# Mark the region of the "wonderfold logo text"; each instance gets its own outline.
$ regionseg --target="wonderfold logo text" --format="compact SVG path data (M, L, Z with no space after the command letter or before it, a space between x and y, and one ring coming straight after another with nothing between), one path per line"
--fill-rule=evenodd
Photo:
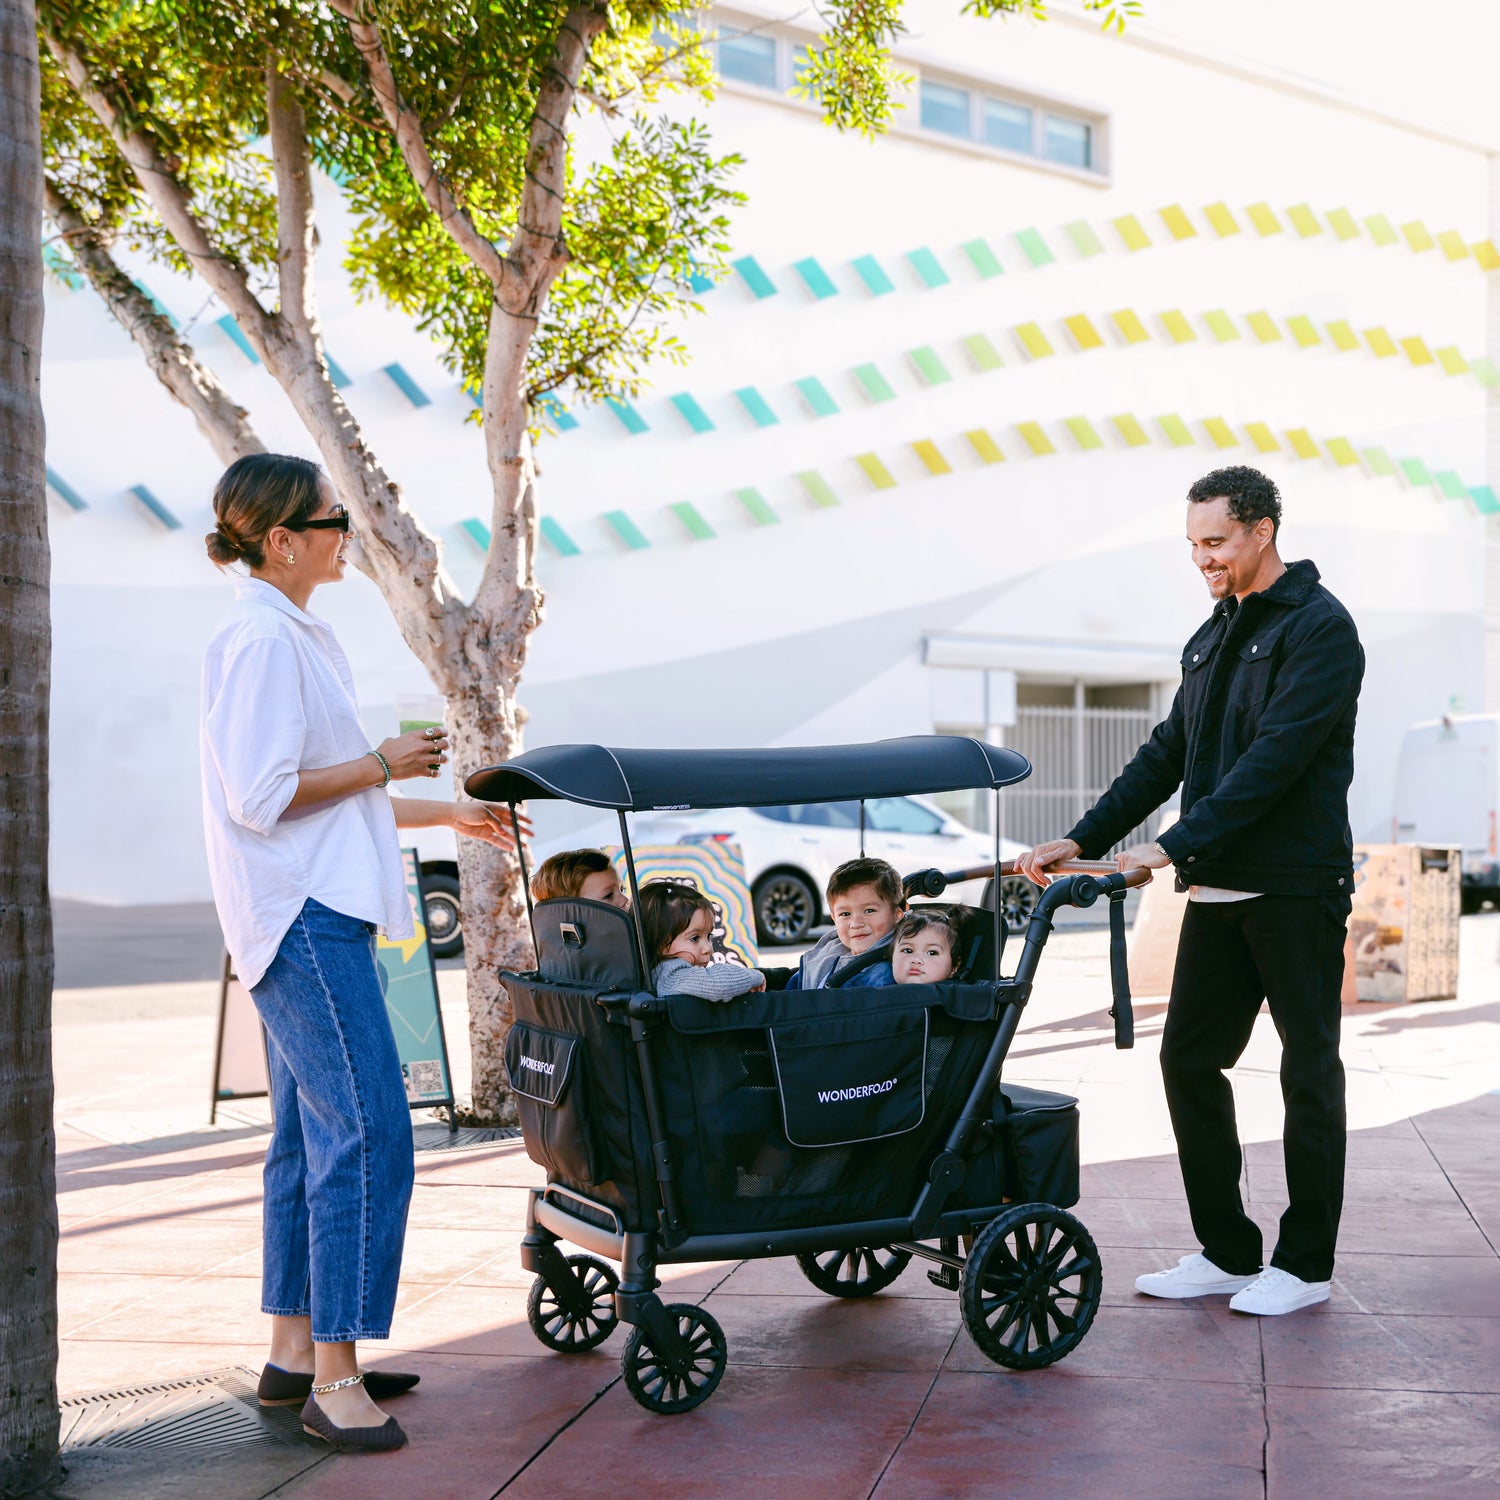
M880 1082L840 1089L822 1090L817 1091L818 1103L846 1102L884 1094L894 1088L899 1080L894 1078Z

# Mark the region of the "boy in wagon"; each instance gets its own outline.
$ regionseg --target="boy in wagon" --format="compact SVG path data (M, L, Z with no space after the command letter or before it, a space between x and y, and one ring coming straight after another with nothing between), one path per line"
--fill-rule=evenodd
M826 893L835 931L824 936L803 957L797 973L789 981L787 989L809 989L826 987L856 959L865 960L841 987L874 987L894 984L889 952L894 930L906 907L901 877L892 865L879 858L860 857L839 865L830 878ZM870 961L865 955L884 949L880 960Z

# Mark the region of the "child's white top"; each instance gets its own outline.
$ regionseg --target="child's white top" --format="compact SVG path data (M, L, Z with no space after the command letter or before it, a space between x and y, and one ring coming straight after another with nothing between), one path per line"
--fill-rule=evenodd
M301 771L353 761L372 748L360 722L350 667L329 623L297 607L279 588L249 577L237 583L235 606L210 641L203 668L200 738L205 835L213 896L235 972L248 989L259 982L304 903L311 898L342 914L374 924L390 937L410 937L415 929L390 799L383 789L373 788L284 816Z

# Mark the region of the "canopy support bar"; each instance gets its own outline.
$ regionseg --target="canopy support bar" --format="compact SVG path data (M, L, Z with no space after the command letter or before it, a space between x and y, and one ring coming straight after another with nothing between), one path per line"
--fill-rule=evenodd
M509 802L509 809L511 824L516 844L516 850L532 939L534 955L539 955L539 950L535 929L533 900L529 882L529 875L521 829L519 823L516 802Z
M626 864L633 916L639 944L640 963L643 971L639 976L641 989L647 989L651 983L652 957L648 952L646 936L640 900L640 893L628 828L626 813L623 809L618 812L622 846Z

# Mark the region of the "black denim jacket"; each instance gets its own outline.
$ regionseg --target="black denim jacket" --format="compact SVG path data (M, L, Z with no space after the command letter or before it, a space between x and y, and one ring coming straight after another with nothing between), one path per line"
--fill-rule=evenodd
M1364 670L1364 654L1351 616L1324 586L1312 561L1298 561L1264 592L1223 600L1187 644L1182 657L1183 678L1169 715L1071 834L1085 857L1099 857L1182 787L1181 817L1158 841L1177 867L1179 888L1188 883L1259 893L1340 895L1352 892L1352 842L1347 813L1357 701Z

